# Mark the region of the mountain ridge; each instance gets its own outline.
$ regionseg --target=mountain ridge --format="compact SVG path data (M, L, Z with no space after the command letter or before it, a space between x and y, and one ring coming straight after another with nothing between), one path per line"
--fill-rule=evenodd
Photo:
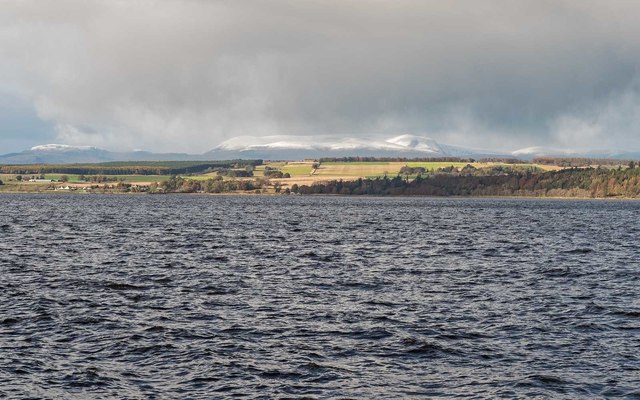
M75 146L63 144L48 144L38 145L24 151L0 155L0 164L52 164L91 163L121 161L183 161L237 159L294 160L328 157L401 157L406 158L429 157L460 157L464 158L511 157L530 159L541 156L628 159L640 159L640 152L589 151L585 152L574 152L537 146L521 148L511 152L502 152L443 144L430 137L406 134L402 134L387 138L375 138L367 139L334 135L310 136L277 135L269 136L240 136L228 139L212 149L202 154L172 153L156 153L144 151L115 152L92 146Z

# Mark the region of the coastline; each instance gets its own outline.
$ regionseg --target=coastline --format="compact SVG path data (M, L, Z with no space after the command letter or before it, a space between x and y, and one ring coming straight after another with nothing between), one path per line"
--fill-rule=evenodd
M137 196L160 196L175 195L182 196L186 195L191 196L224 196L287 197L333 197L356 198L419 198L442 199L487 199L542 200L557 200L561 201L572 200L576 200L587 201L591 200L606 201L639 201L640 197L586 197L538 196L522 195L500 196L496 195L484 196L473 195L469 196L460 195L448 196L426 195L412 195L402 194L398 195L362 194L358 195L338 194L285 194L271 193L239 192L213 193L182 193L178 192L160 193L136 192L115 192L117 191L103 192L67 191L54 191L50 190L42 191L6 191L0 190L0 195L6 194L13 195L43 195L80 196L103 195L111 195L120 196L124 195Z

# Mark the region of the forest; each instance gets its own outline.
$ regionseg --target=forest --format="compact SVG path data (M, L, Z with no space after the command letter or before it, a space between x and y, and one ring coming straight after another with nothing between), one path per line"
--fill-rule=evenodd
M628 165L634 161L628 160L611 159L601 158L568 157L537 157L532 160L532 164L548 165L552 165L560 167L578 167L601 166L609 166Z
M205 180L197 180L187 179L177 176L173 176L166 181L159 183L153 183L148 190L152 193L225 193L243 191L256 191L261 192L262 189L267 189L270 183L268 179L261 177L251 180L245 180L235 179L225 180L221 175Z
M292 193L305 194L377 195L416 195L439 196L515 196L605 198L617 197L624 198L640 198L640 167L634 166L630 168L609 169L605 168L575 168L545 172L514 170L498 174L484 175L469 173L436 173L427 177L417 176L414 180L401 176L345 181L340 180L301 186L293 185L290 189Z

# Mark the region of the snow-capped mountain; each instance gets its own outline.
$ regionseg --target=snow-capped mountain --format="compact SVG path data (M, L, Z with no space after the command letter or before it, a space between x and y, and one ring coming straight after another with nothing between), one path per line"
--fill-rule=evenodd
M170 160L177 161L202 159L202 156L196 156L185 154L160 154L142 151L124 152L113 152L91 146L73 146L61 144L46 144L32 147L31 149L16 153L0 155L0 164L55 164L78 163L94 163L116 161L166 161Z
M398 146L404 149L410 149L420 151L430 152L437 153L446 153L434 139L405 134L391 138L385 141L386 145L387 144Z
M282 135L257 137L253 136L246 136L236 137L225 141L206 154L215 158L257 158L291 160L306 158L355 156L402 157L430 157L496 155L494 152L470 149L440 144L433 138L405 134L388 138L376 138L372 139L336 136L296 136Z
M337 136L291 136L287 135L265 136L241 136L226 140L205 155L209 158L221 159L244 158L258 158L276 160L296 160L306 158L361 156L390 157L466 157L473 158L496 157L512 157L527 160L542 156L629 159L640 159L640 152L602 151L595 150L581 151L564 150L538 146L519 149L511 152L469 148L439 143L434 139L428 137L406 134L387 138L360 138Z
M433 139L409 135L402 135L388 139L367 139L333 136L297 136L278 135L261 137L251 136L242 136L229 139L211 151L260 151L277 149L282 150L287 149L333 151L369 149L374 150L412 150L430 153L443 153L438 143Z
M241 136L226 140L207 153L197 155L180 153L155 153L143 151L121 152L114 152L90 146L73 146L61 144L48 144L35 146L22 152L0 155L0 164L31 164L92 163L116 161L166 161L244 159L289 160L314 159L325 157L349 157L353 156L372 157L403 157L408 158L423 157L467 157L471 158L498 157L513 157L525 160L541 156L607 158L633 160L640 159L640 152L595 151L575 152L542 147L527 147L510 152L499 152L487 150L481 150L442 144L431 138L415 135L403 134L387 138L362 138L331 135L319 136L299 136L287 135L265 136Z
M49 151L54 152L75 151L98 150L96 147L90 146L74 146L63 144L46 144L42 145L38 145L31 148L30 151L37 152L45 152Z

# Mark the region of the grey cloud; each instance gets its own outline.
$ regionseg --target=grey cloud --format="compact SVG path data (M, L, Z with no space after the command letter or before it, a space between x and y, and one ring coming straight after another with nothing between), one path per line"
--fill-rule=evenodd
M59 1L4 1L0 13L0 85L10 85L33 102L40 118L57 126L57 139L72 144L91 144L114 148L142 148L165 151L203 151L234 135L314 134L341 134L369 136L409 133L431 136L443 142L505 149L537 145L588 147L606 146L639 149L640 95L637 84L640 59L640 26L636 23L640 3L619 1L409 1L174 1Z

